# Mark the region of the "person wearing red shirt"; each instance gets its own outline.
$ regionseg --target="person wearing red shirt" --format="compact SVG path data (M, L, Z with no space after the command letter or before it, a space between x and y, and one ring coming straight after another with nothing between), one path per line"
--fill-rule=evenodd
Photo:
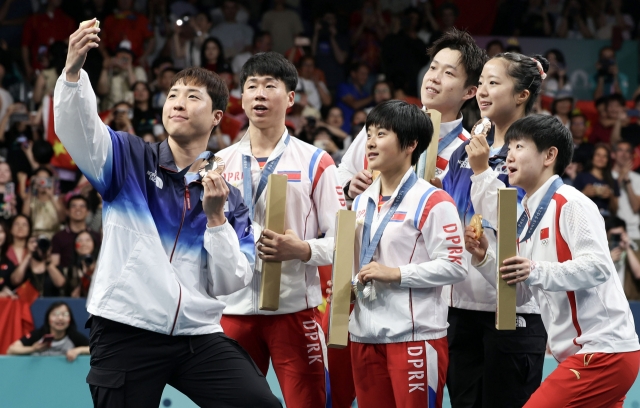
M21 44L22 50L22 57L28 79L33 79L35 70L44 68L38 58L41 55L45 55L48 46L57 41L66 41L75 30L75 21L68 16L59 9L62 0L48 0L46 7L44 12L31 15L27 20L23 28L22 40Z
M109 58L109 52L113 53L119 47L132 49L131 50L143 65L146 58L155 47L155 39L148 20L143 14L132 11L132 0L118 0L117 5L118 5L117 12L108 16L104 22L101 34L101 43L104 46L100 48L104 58ZM145 41L148 40L147 44L145 49Z

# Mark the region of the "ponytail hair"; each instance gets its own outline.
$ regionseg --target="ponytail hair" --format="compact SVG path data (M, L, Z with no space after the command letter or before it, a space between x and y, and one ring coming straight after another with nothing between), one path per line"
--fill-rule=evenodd
M508 62L507 72L513 79L515 92L519 93L525 90L529 90L530 94L525 106L525 115L530 113L541 90L542 82L549 68L549 61L541 55L537 54L532 57L529 57L518 53L510 52L496 54L493 58L502 58ZM542 73L538 65L542 68Z

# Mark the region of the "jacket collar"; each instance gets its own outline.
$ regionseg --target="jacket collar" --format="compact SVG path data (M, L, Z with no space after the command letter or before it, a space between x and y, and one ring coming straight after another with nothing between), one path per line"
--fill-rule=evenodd
M557 175L553 175L531 196L525 195L522 200L522 206L528 210L531 215L536 211L542 200L545 195L549 189L551 185L559 176Z
M268 158L267 162L269 162L282 154L283 153L291 138L286 127L282 135L275 148ZM243 155L252 156L251 145L249 131L247 131L240 141L238 143L238 151Z
M374 181L362 194L362 195L366 203L370 197L377 205L379 199L381 187L381 178L377 177ZM388 202L393 202L399 191L401 187L407 180L414 171L413 165L407 171L393 193Z

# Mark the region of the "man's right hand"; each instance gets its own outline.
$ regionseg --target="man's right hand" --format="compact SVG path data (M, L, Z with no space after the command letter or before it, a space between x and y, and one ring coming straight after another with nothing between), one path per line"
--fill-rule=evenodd
M70 82L78 82L80 70L85 62L88 51L93 48L97 48L100 40L98 36L100 29L93 26L96 20L95 18L94 18L74 32L69 39L69 46L65 68L66 80Z
M349 197L354 198L359 195L367 189L369 185L373 183L372 173L367 170L362 170L353 177L350 183L349 189L348 193Z

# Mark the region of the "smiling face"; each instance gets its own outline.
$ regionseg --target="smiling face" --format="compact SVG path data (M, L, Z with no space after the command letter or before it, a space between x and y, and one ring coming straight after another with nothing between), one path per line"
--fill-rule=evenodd
M48 318L49 324L51 329L59 332L63 332L67 330L70 324L70 314L69 310L66 305L61 305L54 309L49 313Z
M401 149L399 140L397 134L390 130L373 125L367 128L366 154L369 165L369 169L379 171L383 174L390 170L400 168L411 164L411 155L416 146L415 143L405 149Z
M593 167L599 169L604 169L607 167L609 159L609 152L604 148L600 147L595 150L594 153L592 161Z
M77 235L75 242L76 253L83 256L90 255L94 252L94 243L92 238L89 232L84 231Z
M284 125L286 110L294 104L294 91L287 91L286 87L284 82L271 76L249 76L244 84L242 96L242 106L251 124L256 127L262 129L270 128Z
M84 221L86 219L88 212L87 204L84 200L77 198L72 200L69 204L68 214L71 221L80 222Z
M494 58L485 64L479 81L478 90L476 96L482 117L488 117L494 122L500 123L509 120L517 115L518 105L514 89L514 82L507 70L508 62L501 58ZM520 103L522 111L522 116L524 113L524 103Z
M170 89L162 111L163 124L170 137L176 140L190 140L200 138L208 138L212 130L219 122L221 118L221 111L217 110L213 110L211 97L209 95L205 86L197 86L179 81Z
M435 55L428 70L424 75L421 90L421 101L423 105L430 109L434 109L439 111L445 116L450 112L448 116L455 115L452 121L456 117L463 103L474 96L477 88L473 86L464 87L467 76L464 66L460 62L460 52L449 48L444 48Z

